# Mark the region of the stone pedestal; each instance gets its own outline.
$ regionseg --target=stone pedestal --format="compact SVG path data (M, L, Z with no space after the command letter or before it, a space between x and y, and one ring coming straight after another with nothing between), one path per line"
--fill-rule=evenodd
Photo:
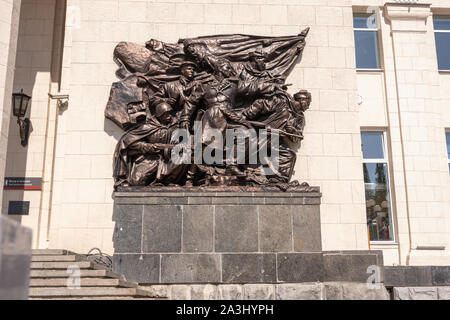
M28 298L29 282L31 258L31 247L32 239L31 230L21 226L15 222L0 215L0 300L23 300Z
M369 275L366 268L370 265L383 265L381 251L360 252L322 252L321 244L320 203L321 194L317 188L302 192L116 192L113 219L115 221L113 271L124 274L129 281L152 284L193 284L197 283L228 284L263 283L289 283L335 281L354 281L365 282Z

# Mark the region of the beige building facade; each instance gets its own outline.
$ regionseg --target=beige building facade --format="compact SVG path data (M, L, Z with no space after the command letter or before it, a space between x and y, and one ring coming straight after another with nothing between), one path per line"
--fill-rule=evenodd
M171 43L181 38L215 34L236 33L272 36L297 34L306 27L311 27L302 58L287 80L291 93L304 88L312 93L313 101L306 115L305 139L299 149L294 178L322 188L321 216L323 250L383 249L385 265L450 265L450 179L446 133L450 128L450 70L439 70L433 20L450 15L450 3L446 0L415 1L349 0L185 0L18 0L0 0L0 113L2 117L0 148L0 177L42 177L42 188L38 190L3 190L1 214L8 214L10 201L30 201L29 215L10 216L33 229L33 247L38 248L62 248L84 253L95 246L108 253L113 254L113 189L112 166L114 148L123 131L103 115L117 67L113 60L113 49L121 40L143 44L152 38ZM22 89L33 98L27 112L33 127L27 147L21 147L17 122L11 111L11 94ZM374 68L358 68L356 53L359 45L355 34L371 29L375 34L378 65ZM377 163L376 168L385 168L385 201L372 206L368 198L370 185L362 164L366 169ZM366 159L362 151L362 133L383 138L383 160ZM389 236L381 239L371 236L370 218L387 224ZM375 26L357 28L354 17L376 17Z

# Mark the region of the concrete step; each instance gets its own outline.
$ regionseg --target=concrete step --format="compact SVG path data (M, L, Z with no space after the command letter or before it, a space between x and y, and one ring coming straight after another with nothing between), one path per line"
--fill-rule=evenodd
M135 283L126 281L123 275L116 274L106 269L102 266L91 261L88 261L86 256L73 253L67 250L54 250L41 249L33 251L30 275L30 281L29 300L90 300L94 299L103 300L155 300L155 294L149 290L142 289ZM71 288L70 286L76 284L75 279L70 278L78 274L80 278L79 288ZM75 272L69 269L75 266L80 269Z
M74 261L85 261L87 260L85 256L79 255L33 255L32 258L32 262L55 262Z
M50 297L80 297L113 296L131 296L148 297L152 295L148 292L140 289L132 288L101 287L86 287L78 289L60 288L30 288L29 293L29 297L43 297L41 298Z
M66 255L73 254L75 253L67 250L57 249L33 249L32 251L32 255Z
M41 270L30 270L30 278L67 278L73 274L67 272L67 270L58 270L45 269ZM104 277L120 279L124 279L123 276L112 272L108 270L100 269L96 270L82 269L80 271L80 278L93 278Z
M63 269L67 270L68 268L73 266L77 266L81 269L97 269L101 268L101 267L95 264L90 261L72 261L66 262L62 261L64 262L32 262L31 265L31 269Z
M80 287L116 287L137 288L138 284L136 283L123 281L119 279L109 278L80 278ZM30 280L29 287L64 287L73 283L74 281L68 278L34 278Z

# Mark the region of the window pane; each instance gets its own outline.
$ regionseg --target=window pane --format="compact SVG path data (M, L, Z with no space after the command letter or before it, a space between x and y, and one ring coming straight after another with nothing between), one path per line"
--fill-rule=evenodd
M378 50L377 35L377 31L354 31L355 36L356 64L356 68L363 69L380 69L379 63Z
M363 166L365 187L366 207L367 222L371 241L389 241L393 240L392 215L389 191L389 182L388 177L387 164L383 163L364 163Z
M438 61L438 69L441 70L450 70L450 33L435 33L436 46Z
M367 132L361 134L363 159L384 159L383 137L383 133L379 132Z
M433 20L435 30L450 30L450 16L436 16Z
M353 20L353 24L354 28L377 28L375 15L370 15L372 16L354 16Z

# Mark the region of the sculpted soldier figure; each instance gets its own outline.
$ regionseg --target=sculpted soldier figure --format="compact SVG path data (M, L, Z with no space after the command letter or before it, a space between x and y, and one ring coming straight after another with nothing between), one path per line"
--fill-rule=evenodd
M311 102L311 96L309 92L305 90L301 90L292 97L287 93L283 91L279 92L270 99L258 99L249 107L242 111L242 114L246 119L260 121L267 128L283 130L292 142L299 142L302 138L303 128L305 124L304 119L304 112L308 109Z
M249 120L256 120L249 122L255 125L258 125L267 129L274 129L278 131L282 140L279 150L280 171L279 179L283 182L288 182L291 177L296 158L295 152L291 150L286 142L290 141L298 144L303 138L303 129L305 125L304 116L304 112L308 109L311 102L311 94L305 90L301 90L292 97L285 92L279 92L269 100L265 99L258 99L249 107L242 112L243 117Z
M227 127L227 122L234 122L241 123L243 119L237 113L232 111L236 105L236 99L239 95L249 97L258 95L269 94L280 89L279 85L267 82L249 82L240 80L235 77L235 73L229 61L225 59L220 59L214 67L214 74L215 80L211 82L202 85L200 94L195 92L197 101L193 103L194 109L185 108L181 119L184 121L191 119L195 111L195 106L203 104L206 110L202 118L202 129L204 134L210 129L216 129L223 133ZM208 142L205 139L204 143Z
M245 81L272 81L280 84L284 83L284 78L279 76L273 75L271 71L266 70L266 66L265 61L268 55L261 50L257 50L250 53L249 56L250 61L241 64L238 70L239 78Z
M131 185L140 186L158 183L164 183L171 174L171 178L175 182L183 170L182 166L174 164L170 159L171 139L173 132L179 127L172 115L172 107L168 104L163 102L155 108L155 116L148 119L146 123L134 129L129 130L120 140L115 150L114 175L116 186L124 186Z
M202 125L202 143L209 146L216 138L210 135L211 130L218 130L222 135L224 144L222 148L226 145L225 129L248 129L253 127L235 109L236 105L236 101L239 96L244 96L248 98L259 95L270 94L281 89L279 85L273 83L260 81L256 82L243 81L236 78L235 73L229 61L225 59L219 59L215 62L214 69L214 80L201 86L199 91L194 92L191 101L192 109L185 107L180 121L190 121L197 110L196 107L200 106L205 110L201 119ZM233 159L233 164L228 165L229 172L236 176L246 176ZM188 181L192 180L195 170L192 166L188 174ZM248 143L253 143L257 144L257 140L254 139ZM200 165L195 168L205 168ZM254 175L251 179L257 179ZM211 174L210 170L207 174Z
M164 102L170 104L174 109L176 113L176 117L181 118L182 108L190 103L186 96L189 96L195 84L196 83L192 82L194 76L196 64L190 61L183 61L180 66L181 74L179 80L173 82L169 82L164 84L159 89L150 99L150 103L152 106L156 106ZM188 128L188 124L185 122L180 124L181 127Z
M300 142L303 138L303 131L305 124L305 119L304 112L309 109L309 107L312 101L311 93L305 90L301 90L293 96L294 100L291 100L290 109L290 113L287 121L286 122L285 131L294 135L300 136L301 138L296 137L292 135L290 138L292 142L296 143Z
M209 71L213 70L214 67L217 63L218 58L211 54L208 50L206 44L202 43L197 43L188 41L184 41L184 50L188 56L196 60L199 65Z

